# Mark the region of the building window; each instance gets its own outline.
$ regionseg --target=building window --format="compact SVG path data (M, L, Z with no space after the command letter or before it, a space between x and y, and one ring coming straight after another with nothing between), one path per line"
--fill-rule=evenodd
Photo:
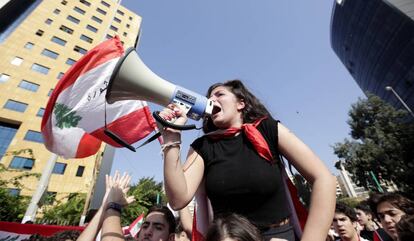
M42 36L44 33L44 31L39 29L40 30L37 30L35 34L38 36Z
M50 69L50 68L47 67L36 63L34 63L31 67L31 69L42 74L46 74L44 75L48 74L48 73Z
M27 108L28 104L12 100L8 99L10 100L7 100L4 106L5 109L7 109L19 112L25 112L25 111Z
M121 23L121 20L119 18L115 17L114 16L114 21L120 23Z
M23 59L19 57L15 57L10 63L13 65L18 66L20 66L23 61Z
M110 7L110 4L106 3L108 2L102 1L101 0L102 5L107 6L105 7Z
M90 25L87 25L86 28L91 31L96 33L98 30L98 29Z
M93 39L87 36L82 34L80 37L80 39L85 41L89 43L92 43L93 41Z
M69 34L73 34L73 29L69 28L69 27L62 25L61 25L59 29Z
M91 3L85 0L80 0L80 2L86 6L90 6L91 4Z
M60 174L63 175L65 171L66 167L67 164L58 162L56 162L54 166L53 171L52 173L56 174Z
M57 15L60 13L60 10L58 9L56 9L52 12Z
M46 49L45 49L40 53L43 55L53 59L57 59L59 55L59 54L53 51Z
M112 25L111 24L110 29L114 31L118 31L118 28Z
M68 15L67 18L68 20L76 24L79 24L80 20L70 15Z
M50 24L54 21L53 20L48 18L48 19L45 20L45 23L48 25L52 25Z
M129 16L129 20L133 20L133 17L131 16Z
M129 28L130 28L130 24L126 24L126 27Z
M39 109L36 115L38 117L43 117L45 110L45 108L39 108Z
M66 41L60 38L53 36L55 37L52 37L51 41L56 43L62 46L65 46L66 42Z
M26 90L33 91L31 92L36 92L38 90L39 86L40 85L24 80L23 80L19 83L18 87L22 88Z
M107 13L107 12L99 8L97 8L96 11L104 15L108 14Z
M53 205L54 201L55 202L57 192L56 194L56 192L52 192L48 191L47 193L46 191L46 195L45 193L42 201L43 205Z
M73 50L76 52L81 53L79 54L83 54L82 55L87 53L87 50L78 46L75 46Z
M62 6L63 5L66 5L68 3L66 2L68 1L65 0L61 1Z
M0 159L2 158L8 148L9 145L13 139L19 127L19 125L16 125L3 122L0 122Z
M27 42L24 47L24 48L28 49L32 49L34 45L33 43L29 42Z
M8 188L9 194L9 195L14 196L19 196L20 194L21 189L13 188Z
M85 166L78 166L78 168L76 174L77 177L82 177L84 172Z
M3 83L9 80L10 79L10 75L8 75L3 73L1 74L0 75L0 83Z
M118 9L117 12L119 14L123 16L124 16L124 12L122 12L122 11Z
M102 19L99 18L95 16L92 16L91 19L96 22L98 23L102 23Z
M68 58L66 62L66 64L70 65L74 65L72 64L76 63L76 60L74 60L70 58Z
M82 9L78 7L74 7L74 10L79 13L83 15L85 14L85 11Z
M43 137L41 133L36 131L30 130L28 130L25 135L24 140L36 142L41 143L43 143Z
M127 33L125 32L123 32L123 36L126 37L127 37Z
M54 89L50 89L48 92L47 96L51 96L52 93Z
M106 39L110 39L114 37L108 34L106 35Z
M33 168L34 163L34 159L26 158L24 157L14 156L9 166L9 168L17 169L30 170Z
M57 79L61 79L64 75L64 73L62 72L60 72L57 77Z

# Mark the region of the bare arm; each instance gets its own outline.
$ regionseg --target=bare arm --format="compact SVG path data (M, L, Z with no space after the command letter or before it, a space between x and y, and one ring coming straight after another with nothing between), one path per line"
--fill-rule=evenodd
M104 212L104 219L102 227L101 241L125 241L121 225L121 213L113 209L105 209ZM114 202L121 205L125 207L129 204L135 201L133 196L126 196L129 189L129 183L131 179L130 175L125 174L121 177L115 173L115 177L111 180L113 184L108 195L108 203Z
M191 237L192 233L192 229L193 219L191 215L190 211L188 207L186 207L178 211L180 219L184 232L186 232L187 236L190 237Z
M335 180L327 168L319 158L304 143L285 127L279 123L278 127L279 139L279 149L283 155L287 158L312 186L311 201L308 217L301 241L322 241L326 239L333 218L336 198L335 193Z
M77 241L88 241L95 240L98 233L102 226L104 215L104 211L106 208L108 196L110 189L110 183L109 178L106 174L106 191L100 207L92 219L88 224L77 239Z
M180 157L180 149L178 145L173 145L165 148L163 152L164 156L164 180L166 193L169 199L169 203L174 210L178 210L184 208L192 199L202 179L204 170L204 163L202 158L191 148L190 149L187 158L186 164L187 168L184 172ZM187 119L180 110L171 105L160 113L160 116L167 120L176 119L174 123L180 125L184 124ZM179 131L168 128L163 131L164 146L165 145L182 141L181 140L181 133Z

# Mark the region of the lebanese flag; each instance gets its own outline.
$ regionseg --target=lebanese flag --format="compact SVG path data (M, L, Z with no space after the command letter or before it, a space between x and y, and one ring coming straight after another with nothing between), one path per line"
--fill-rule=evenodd
M133 221L127 229L130 235L135 238L138 233L139 232L144 221L144 214L141 214L140 216Z
M23 224L11 222L4 222L0 221L0 240L12 240L17 241L27 239L34 234L38 234L45 237L51 236L57 233L69 230L80 231L81 233L84 229L84 227L74 226L65 226L51 225L29 224Z
M107 128L120 137L129 144L135 143L155 130L156 124L145 101L130 100L120 101L113 104L106 103L105 94L111 76L118 61L124 53L124 49L118 37L116 37L103 42L89 51L68 70L56 86L47 104L41 125L41 130L43 135L46 148L52 152L66 158L82 158L95 154L100 147L102 141L116 147L122 147L104 134L105 124L105 117L107 121Z

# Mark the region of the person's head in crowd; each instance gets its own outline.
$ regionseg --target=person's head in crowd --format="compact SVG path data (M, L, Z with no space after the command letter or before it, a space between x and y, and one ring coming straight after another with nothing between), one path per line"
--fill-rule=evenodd
M374 213L380 221L385 231L389 235L396 241L398 240L396 225L404 215L414 215L414 202L410 200L402 195L398 193L386 193L384 194L372 194L369 200L371 208L374 212Z
M355 208L355 209L359 225L360 224L363 229L372 231L375 229L373 223L373 214L371 209L369 205L365 202L360 202Z
M156 205L150 208L146 215L144 223L142 225L140 230L138 234L138 241L144 241L142 240L151 241L174 241L176 225L175 218L173 214L167 206Z
M76 241L80 234L80 231L76 230L65 230L67 231L58 232L53 235L47 239L49 240L47 241Z
M396 225L396 227L398 235L398 241L413 241L414 239L414 215L404 215Z
M228 214L217 217L209 228L206 237L206 241L259 241L263 240L259 230L246 218L240 215L232 213L233 214Z
M39 234L33 234L31 235L27 238L25 239L20 240L22 241L46 241L47 239L47 237L44 237Z
M357 216L355 210L352 208L343 203L338 202L336 205L335 212L333 220L333 225L336 233L338 234L342 241L358 241L359 239L357 231Z
M177 219L177 224L175 232L175 241L190 241L190 239L184 229L179 221Z

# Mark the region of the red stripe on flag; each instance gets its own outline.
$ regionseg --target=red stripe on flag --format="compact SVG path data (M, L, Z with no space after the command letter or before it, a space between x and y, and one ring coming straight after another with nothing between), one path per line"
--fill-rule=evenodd
M112 59L119 57L123 55L124 51L123 47L117 35L115 38L105 41L90 50L69 69L58 83L55 88L50 98L46 107L44 115L42 119L41 127L42 131L44 127L49 119L51 112L60 93L70 86L82 75L86 72Z
M77 153L76 154L76 158L82 158L90 156L96 153L99 149L101 145L101 140L96 139L95 137L87 133L85 133L82 137L78 145Z
M0 231L4 231L19 234L39 234L42 236L50 236L58 232L69 230L73 230L82 231L84 230L84 227L76 226L66 226L48 225L28 224L24 224L9 222L4 222L0 221Z
M191 240L194 241L203 241L205 240L203 235L201 233L197 228L198 227L197 222L197 213L195 208L193 216L192 234Z
M113 122L107 125L107 128L120 137L125 141L130 144L134 143L143 138L155 130L156 124L150 113L148 105L144 107L128 114L117 119ZM113 146L120 147L120 145L115 142L104 133L105 126L92 132L91 135ZM130 121L132 120L138 120L136 121Z

